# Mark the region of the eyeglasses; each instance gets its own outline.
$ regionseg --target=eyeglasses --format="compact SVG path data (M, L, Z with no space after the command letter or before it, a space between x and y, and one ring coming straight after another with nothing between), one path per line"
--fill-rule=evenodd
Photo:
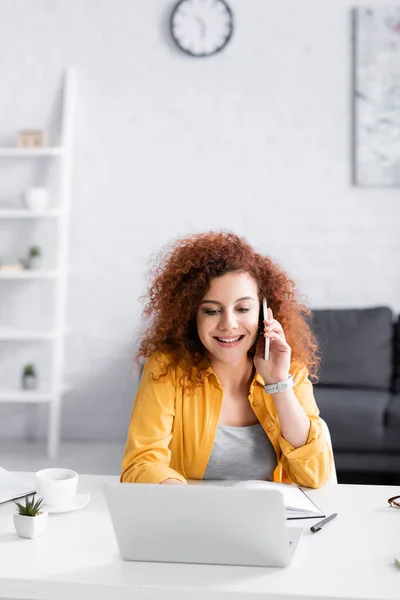
M391 507L396 508L400 508L400 496L396 496L388 499L388 503L390 506Z

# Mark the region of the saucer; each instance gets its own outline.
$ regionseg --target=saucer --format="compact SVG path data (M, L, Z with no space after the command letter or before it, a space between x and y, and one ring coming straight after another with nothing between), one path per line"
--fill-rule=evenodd
M89 493L85 494L79 494L75 496L70 505L62 507L43 505L42 509L50 514L55 513L53 514L60 513L65 513L73 511L78 510L86 506L89 502L90 498L90 494Z

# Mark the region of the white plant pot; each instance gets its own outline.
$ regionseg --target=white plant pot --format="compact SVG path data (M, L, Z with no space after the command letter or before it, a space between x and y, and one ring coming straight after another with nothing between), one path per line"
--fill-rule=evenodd
M29 257L27 261L27 268L30 269L36 269L40 268L41 261L41 257L40 256L37 256L33 257Z
M22 515L18 513L14 514L14 525L17 533L20 537L27 538L34 538L39 536L43 534L46 529L48 521L48 512L41 512L40 514L34 517Z
M35 376L24 376L22 380L23 385L23 389L30 390L35 390L37 387L37 377Z
M33 187L26 190L24 197L25 204L27 208L35 212L43 212L48 209L49 201L49 195L47 189L42 187Z

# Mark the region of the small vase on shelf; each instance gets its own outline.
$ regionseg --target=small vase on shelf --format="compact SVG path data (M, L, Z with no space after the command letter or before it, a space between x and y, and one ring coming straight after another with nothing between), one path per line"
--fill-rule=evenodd
M35 367L31 364L29 364L24 367L22 377L22 388L26 390L33 390L37 389L37 376Z
M24 195L24 201L26 208L35 212L44 212L48 209L49 201L49 195L47 189L42 187L32 187L27 189Z
M25 262L26 268L29 269L36 269L40 267L41 257L41 251L40 247L36 246L31 246L33 247L30 247L28 256Z

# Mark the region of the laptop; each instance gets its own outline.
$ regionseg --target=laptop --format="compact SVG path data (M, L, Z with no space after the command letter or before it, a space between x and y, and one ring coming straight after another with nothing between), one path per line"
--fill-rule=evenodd
M288 528L282 492L276 490L239 488L211 485L168 485L125 483L106 483L104 487L108 506L120 553L124 560L136 561L192 563L272 567L284 567L289 565L302 534L302 528Z

